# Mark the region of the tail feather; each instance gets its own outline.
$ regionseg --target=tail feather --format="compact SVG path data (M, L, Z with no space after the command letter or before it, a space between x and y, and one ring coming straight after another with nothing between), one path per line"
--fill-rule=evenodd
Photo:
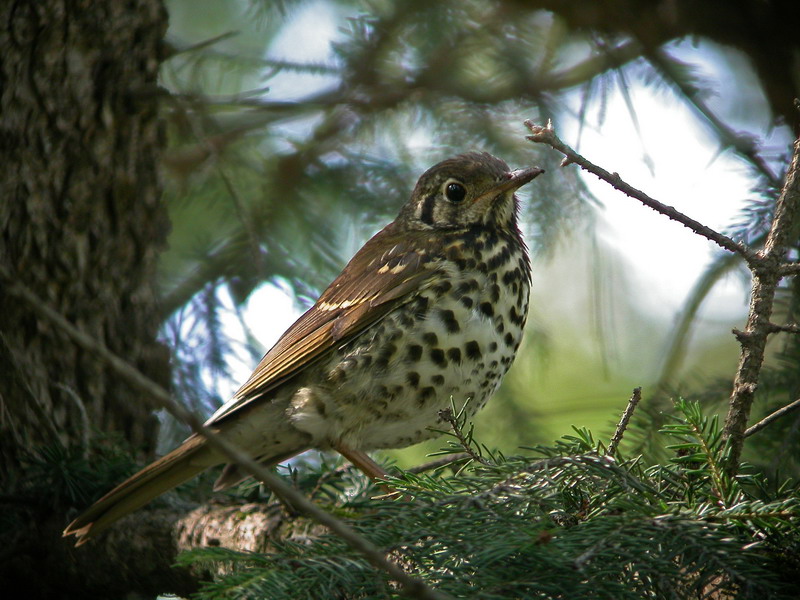
M204 438L195 434L189 437L182 445L146 467L113 489L67 526L63 536L76 535L76 545L81 545L109 527L116 521L146 504L157 496L186 481L210 467L226 462L225 457L209 446ZM263 464L271 466L305 450L311 445L311 436L294 428L285 416L286 402L265 402L251 406L249 410L226 422L213 422L217 434L223 435L232 443L250 452ZM218 480L215 489L224 489L247 477L247 473L241 470L235 465L228 465Z
M109 492L66 527L63 536L75 535L77 539L76 546L81 545L106 529L118 520L146 504L159 495L184 482L217 463L222 462L207 446L203 438L193 435L177 448L132 476Z

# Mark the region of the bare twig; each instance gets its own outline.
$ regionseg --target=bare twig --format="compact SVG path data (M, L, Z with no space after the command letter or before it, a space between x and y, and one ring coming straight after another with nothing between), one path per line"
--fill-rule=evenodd
M636 408L641 399L641 387L635 387L613 435L609 443L605 454L608 456L614 456Z
M395 563L389 560L379 548L360 535L343 521L318 507L298 491L243 452L240 448L207 429L199 418L180 404L175 402L163 388L145 376L138 370L109 350L102 344L73 325L60 314L47 305L25 286L12 280L4 269L0 268L0 276L9 282L6 292L22 300L40 317L59 329L78 346L97 357L105 363L130 386L143 392L143 396L154 404L156 408L162 408L191 427L193 431L205 438L208 444L221 452L244 470L263 482L277 494L291 502L294 508L328 528L364 557L374 566L386 572L390 577L401 585L405 594L410 597L434 600L446 600L452 597L429 587L421 580L406 573Z
M532 133L527 139L537 143L543 143L550 146L565 156L565 160L561 165L576 164L627 195L638 200L647 206L682 224L696 233L714 242L723 248L741 255L750 263L757 261L757 255L751 248L724 235L710 228L680 212L673 207L665 205L623 181L618 173L611 173L592 163L565 144L557 137L551 124L544 126L537 125L530 121L524 123Z
M462 461L472 458L467 452L462 453L450 454L439 459L418 465L406 470L411 473L417 474L438 469Z
M785 276L796 275L800 274L800 263L793 262L795 263L787 263L781 266L781 274Z
M800 398L791 403L775 411L757 423L745 430L743 435L745 438L756 433L777 419L799 408L800 408Z
M800 334L800 324L791 323L782 325L773 323L769 323L769 327L770 333L783 333Z

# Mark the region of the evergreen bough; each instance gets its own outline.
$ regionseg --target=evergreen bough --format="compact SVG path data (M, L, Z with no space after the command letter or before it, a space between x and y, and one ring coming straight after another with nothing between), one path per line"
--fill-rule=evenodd
M729 478L723 468L726 450L716 418L704 415L697 403L677 401L675 418L659 432L671 459L663 464L646 465L641 457L611 457L586 429L577 429L551 446L525 448L530 454L506 457L477 444L459 415L445 453L467 452L467 461L452 476L440 470L431 474L401 473L390 482L404 499L373 498L376 488L363 489L356 496L325 467L294 481L325 491L323 503L410 572L434 588L457 598L483 599L532 598L598 599L685 598L796 598L800 583L800 536L797 529L800 494L794 482L772 486L763 475L752 473ZM244 553L220 548L197 549L181 555L181 564L223 563L225 574L206 584L196 597L200 600L242 599L401 598L398 587L351 550L341 539L323 531L317 536L292 536L276 542L269 554Z

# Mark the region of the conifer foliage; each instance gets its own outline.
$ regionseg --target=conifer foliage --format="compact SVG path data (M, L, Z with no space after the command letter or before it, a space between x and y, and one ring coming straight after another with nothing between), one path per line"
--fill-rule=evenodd
M800 582L800 536L797 531L800 490L791 482L772 490L761 475L728 476L724 468L726 447L716 418L705 416L697 402L677 401L673 418L657 435L672 457L667 463L647 465L639 458L614 457L583 428L549 446L530 447L524 455L506 457L492 452L461 432L463 421L457 423L446 453L468 451L456 473L400 474L390 483L406 500L370 498L379 492L372 486L352 497L324 473L328 509L342 515L360 534L387 551L393 560L440 592L455 598L503 599L510 598L794 598ZM277 542L269 554L244 553L220 548L197 549L181 556L183 564L224 563L227 574L205 585L198 597L204 600L220 599L381 598L403 597L400 590L335 535L306 536L301 532ZM317 487L312 477L305 484Z

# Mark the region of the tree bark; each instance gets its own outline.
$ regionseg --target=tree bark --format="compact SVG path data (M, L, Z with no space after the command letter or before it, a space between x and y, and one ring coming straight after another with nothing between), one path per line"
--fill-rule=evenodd
M60 332L36 319L28 307L2 292L10 280L20 281L54 309L160 384L169 386L168 351L156 340L158 323L154 287L156 260L169 228L158 171L164 138L154 101L167 18L161 0L126 2L83 2L75 0L5 0L0 6L0 250L4 281L0 282L0 471L6 494L25 478L25 465L45 447L85 445L92 432L120 433L136 448L150 454L154 446L157 421L141 398L116 379L104 365L66 341ZM16 580L30 597L64 597L58 569L42 567L65 543L54 536L66 522L57 508L46 504L22 506L14 526L0 533L0 577L10 590Z
M164 245L168 224L157 169L163 138L154 103L137 99L155 88L166 16L159 0L142 0L137 3L21 2L5 3L0 34L2 139L0 163L4 165L0 211L0 254L7 269L48 304L156 380L168 386L167 354L156 340L157 326L153 287L157 254ZM34 319L27 307L0 295L0 348L4 378L0 440L0 469L9 474L22 454L36 445L82 440L89 425L104 432L121 431L136 446L150 447L155 431L146 405L108 376L105 368L64 342L60 334Z
M319 535L323 528L309 519L289 516L279 503L244 503L235 505L208 503L193 509L179 505L135 512L119 522L107 532L79 548L63 545L56 556L57 563L66 567L62 577L66 583L61 589L65 596L86 599L118 598L130 593L154 597L158 594L170 593L185 597L198 590L200 582L211 580L216 573L227 568L224 564L189 568L175 568L175 561L180 552L200 547L226 547L242 552L268 553L276 539L300 539ZM45 524L59 530L57 524Z

